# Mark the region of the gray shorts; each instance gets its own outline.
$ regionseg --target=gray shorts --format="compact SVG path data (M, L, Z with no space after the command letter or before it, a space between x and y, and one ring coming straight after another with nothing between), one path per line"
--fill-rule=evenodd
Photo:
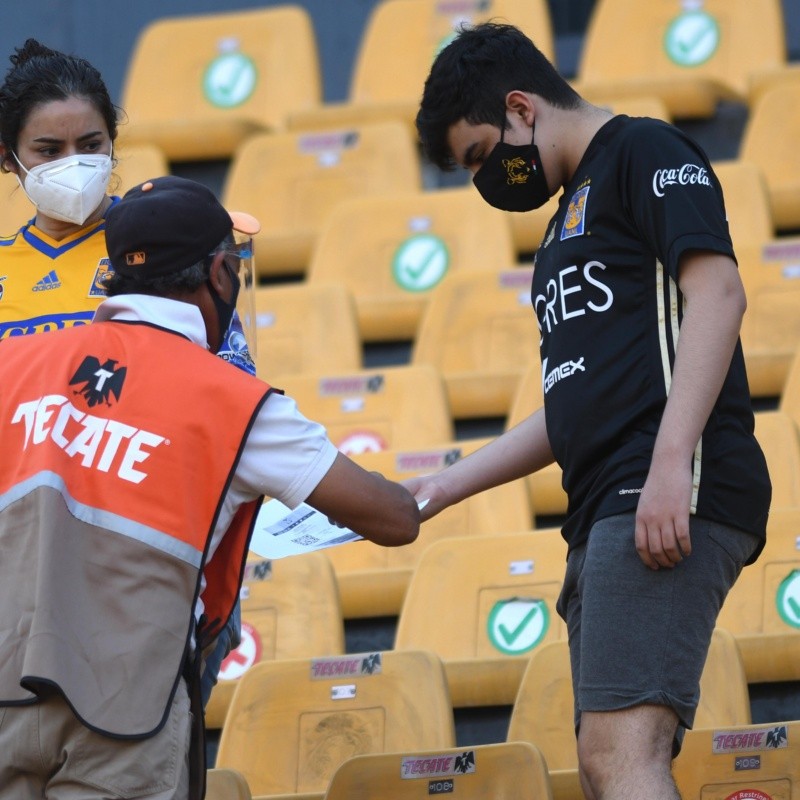
M635 513L603 518L592 527L588 541L570 552L563 588L556 608L567 623L575 699L575 725L578 730L581 711L611 711L644 704L667 705L676 711L680 725L675 747L679 749L684 728L691 728L699 698L699 683L719 609L742 567L760 543L754 535L692 516L690 523L692 554L673 568L649 569L640 559L634 545Z

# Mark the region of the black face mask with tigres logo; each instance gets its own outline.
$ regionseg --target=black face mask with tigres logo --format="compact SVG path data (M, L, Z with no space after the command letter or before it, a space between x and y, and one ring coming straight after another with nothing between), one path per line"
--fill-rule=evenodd
M533 142L534 125L532 129L532 139L529 145L515 145L504 142L505 129L501 129L501 138L473 177L473 182L485 201L494 207L502 210L519 212L530 211L543 205L549 199L550 194L537 146Z

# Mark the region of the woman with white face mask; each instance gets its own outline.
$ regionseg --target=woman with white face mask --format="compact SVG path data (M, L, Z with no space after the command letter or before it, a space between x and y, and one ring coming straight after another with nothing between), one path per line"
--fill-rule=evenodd
M14 174L33 205L36 216L16 233L0 238L0 338L48 331L88 323L103 295L100 280L108 269L104 229L104 214L116 199L106 194L112 167L113 143L117 135L117 112L99 72L86 60L56 52L30 38L14 55L0 91L0 169Z

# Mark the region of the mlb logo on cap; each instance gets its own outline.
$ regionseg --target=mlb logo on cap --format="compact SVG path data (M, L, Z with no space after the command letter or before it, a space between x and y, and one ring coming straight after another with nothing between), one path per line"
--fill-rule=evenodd
M136 252L126 253L126 264L129 266L134 266L141 265L145 263L146 259L145 253L141 251Z

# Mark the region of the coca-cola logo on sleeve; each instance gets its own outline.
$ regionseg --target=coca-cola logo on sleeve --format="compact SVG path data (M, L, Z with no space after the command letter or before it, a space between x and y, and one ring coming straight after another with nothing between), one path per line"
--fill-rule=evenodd
M678 168L667 168L659 169L654 172L652 183L653 191L656 197L663 197L667 187L675 185L696 185L711 186L708 172L705 168L695 164L687 163Z

